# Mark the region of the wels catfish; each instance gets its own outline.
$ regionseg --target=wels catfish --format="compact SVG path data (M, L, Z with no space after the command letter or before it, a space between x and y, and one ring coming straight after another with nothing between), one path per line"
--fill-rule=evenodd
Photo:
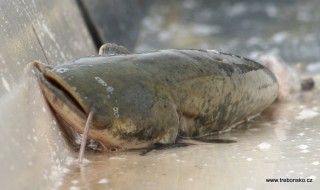
M277 80L272 72L258 63L242 57L213 50L181 50L171 49L145 53L133 54L123 47L112 44L106 44L100 48L99 55L81 58L72 62L52 67L35 61L32 64L36 71L40 86L46 99L57 116L66 122L78 134L84 133L80 156L81 161L87 136L99 145L101 150L120 150L151 147L155 144L175 144L178 138L197 137L219 133L250 117L259 113L268 107L278 97L278 84Z

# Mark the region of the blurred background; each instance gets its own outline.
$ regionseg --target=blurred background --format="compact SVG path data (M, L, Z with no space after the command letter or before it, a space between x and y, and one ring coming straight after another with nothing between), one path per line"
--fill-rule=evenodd
M226 52L230 52L248 57L253 57L260 52L278 55L288 62L293 63L301 62L306 64L319 62L320 53L319 44L320 40L319 31L320 14L319 10L320 2L316 0L280 0L259 1L253 0L181 0L175 1L171 0L159 1L153 0L149 1L141 0L121 1L111 0L102 2L98 0L83 0L88 19L92 24L92 31L96 31L99 40L103 42L110 41L127 47L137 52L141 52L171 48L215 49Z

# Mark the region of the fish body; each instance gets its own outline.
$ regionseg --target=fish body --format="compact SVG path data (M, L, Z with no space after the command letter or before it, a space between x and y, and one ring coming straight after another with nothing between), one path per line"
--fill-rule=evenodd
M127 53L111 54L106 53L102 55L82 58L72 62L52 67L37 62L33 64L36 69L42 91L54 112L71 126L77 133L82 133L89 113L94 111L88 138L100 143L105 150L140 148L150 146L156 143L169 144L175 143L178 137L194 137L211 134L225 130L235 124L261 112L275 100L278 94L278 83L273 73L258 63L242 57L210 50L182 50L169 49L149 53L131 54Z

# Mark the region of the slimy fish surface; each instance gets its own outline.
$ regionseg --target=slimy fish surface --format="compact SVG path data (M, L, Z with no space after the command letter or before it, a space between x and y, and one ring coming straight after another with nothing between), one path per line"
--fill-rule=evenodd
M90 113L90 128L88 132L88 139L97 142L102 150L119 150L149 147L155 144L174 144L179 137L196 137L220 132L229 128L233 125L261 112L266 108L278 97L278 83L273 73L260 64L248 59L238 56L219 52L212 50L181 50L171 49L139 54L132 54L124 48L113 44L106 44L100 50L100 55L82 58L69 63L52 67L37 62L33 63L43 93L55 114L64 121L77 133L82 134Z

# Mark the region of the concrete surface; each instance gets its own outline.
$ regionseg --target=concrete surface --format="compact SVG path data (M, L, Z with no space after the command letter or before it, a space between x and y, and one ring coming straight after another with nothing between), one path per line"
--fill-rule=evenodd
M18 1L2 0L0 4L0 36L1 40L0 53L0 143L0 189L54 189L60 186L63 172L63 168L74 153L68 147L50 111L41 94L34 76L25 66L33 60L39 60L54 66L82 56L95 54L96 50L90 37L75 1L50 0L40 1Z

